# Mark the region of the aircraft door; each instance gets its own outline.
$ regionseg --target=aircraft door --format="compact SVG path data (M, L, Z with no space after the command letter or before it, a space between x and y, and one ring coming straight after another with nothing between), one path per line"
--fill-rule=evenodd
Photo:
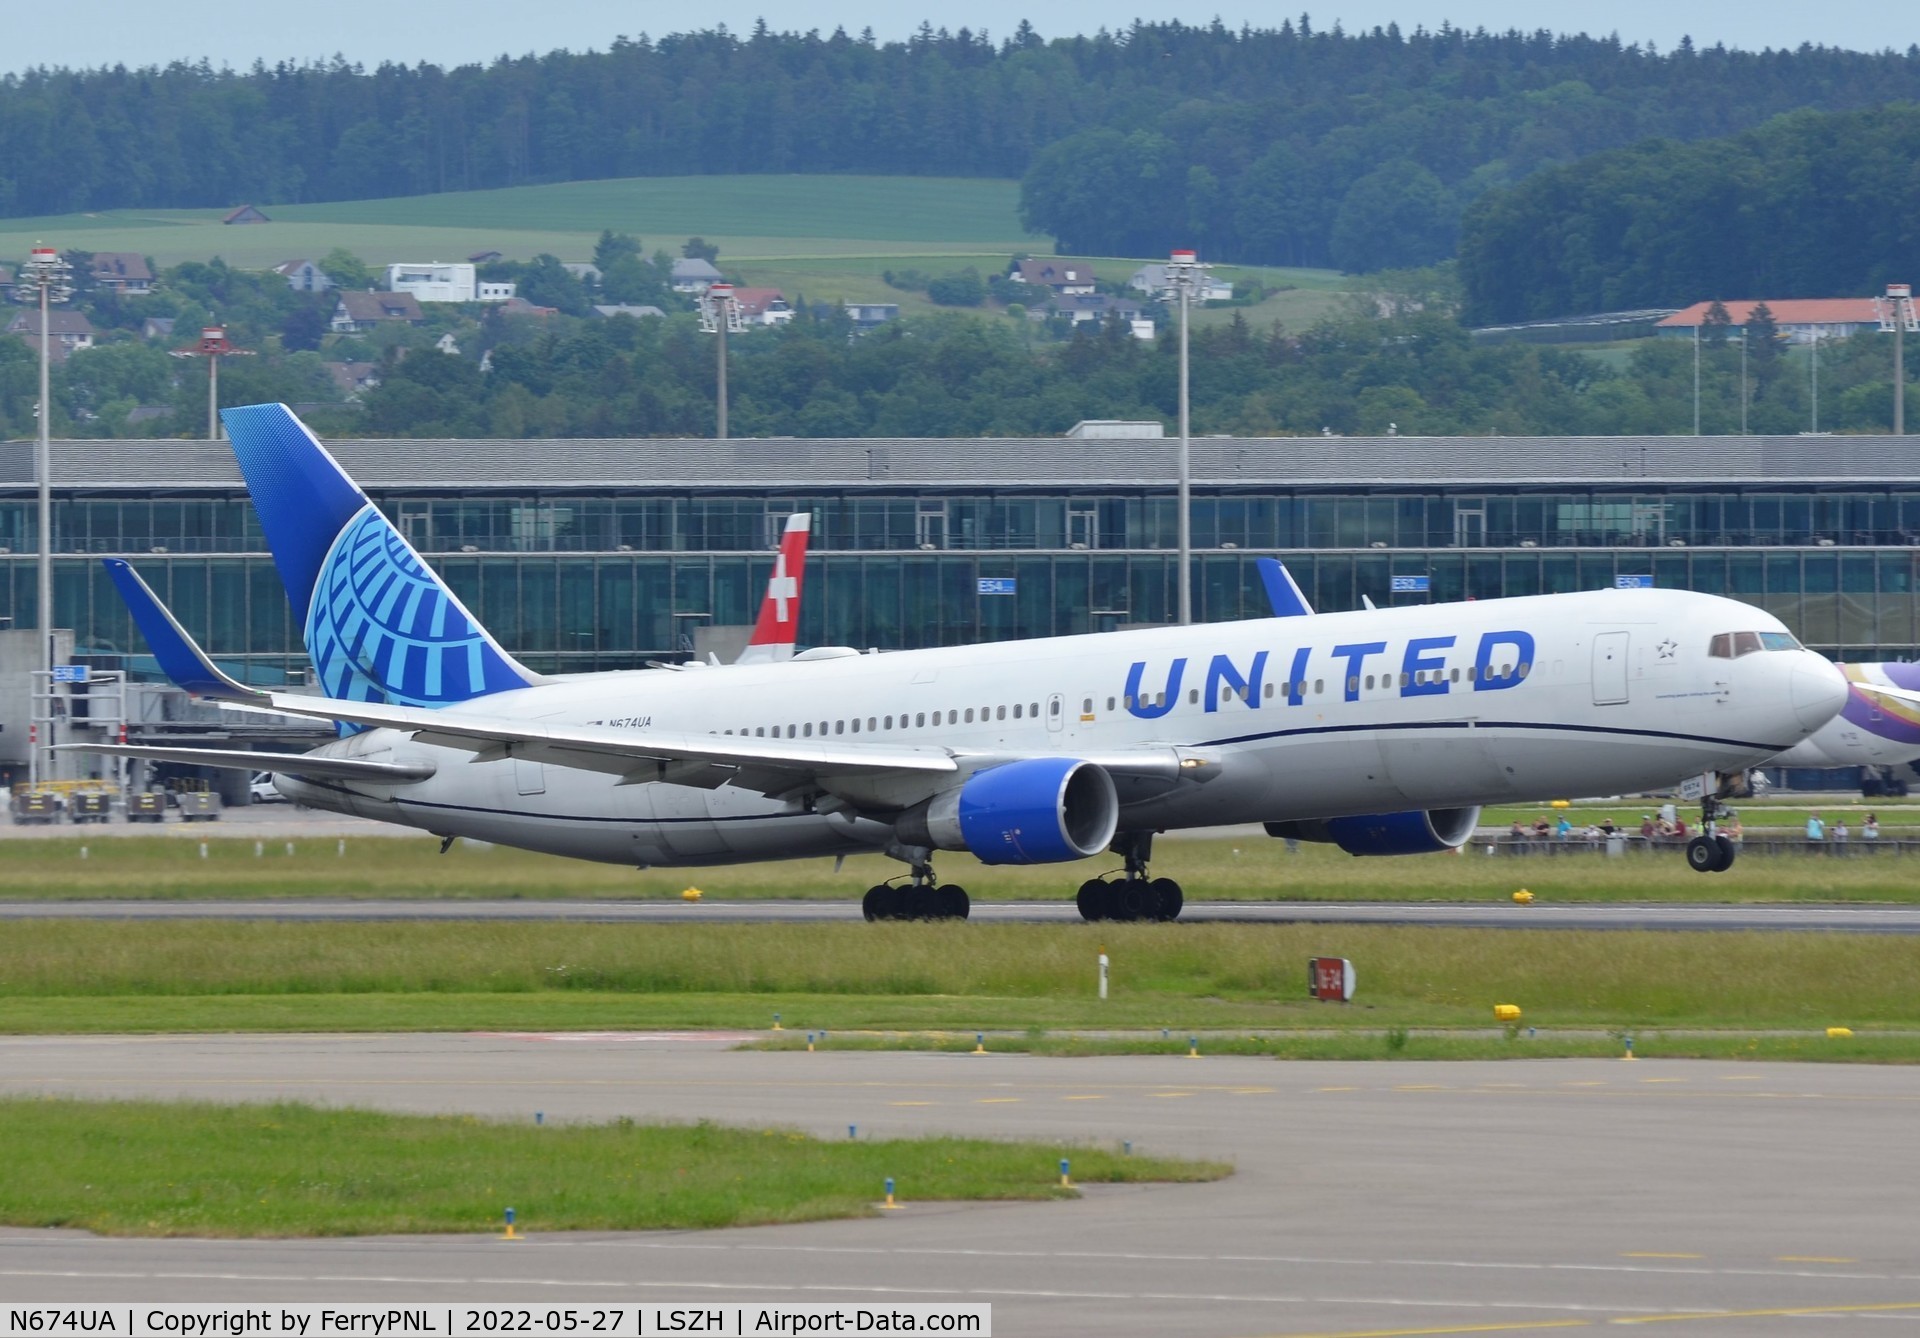
M1058 692L1048 696L1046 722L1049 735L1057 735L1063 730L1064 720L1064 696Z
M1630 633L1625 631L1599 633L1594 640L1592 675L1593 705L1626 704L1629 700L1628 677L1628 656Z

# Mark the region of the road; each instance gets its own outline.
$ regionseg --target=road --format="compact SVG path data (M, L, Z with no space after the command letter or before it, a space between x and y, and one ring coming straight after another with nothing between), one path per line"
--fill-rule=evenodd
M1380 924L1490 928L1734 931L1782 930L1920 934L1920 905L1860 904L1578 904L1518 906L1504 903L1228 902L1188 902L1181 922ZM264 900L154 901L0 901L0 921L47 918L150 920L229 919L288 921L380 921L491 920L645 923L858 922L862 917L857 901L734 901L496 900L368 900L303 898ZM984 922L1080 923L1072 902L976 902L971 917Z
M1920 1072L1910 1068L1684 1062L1286 1063L1246 1058L988 1056L734 1051L736 1037L600 1034L0 1038L0 1091L255 1100L289 1097L406 1110L556 1121L634 1116L787 1124L831 1138L941 1132L1132 1142L1141 1151L1229 1158L1238 1174L1216 1185L1095 1188L1075 1203L922 1205L904 1183L905 1212L847 1222L705 1232L547 1236L512 1245L487 1236L315 1241L100 1240L69 1231L0 1231L0 1291L8 1300L941 1299L990 1300L1000 1335L1394 1335L1543 1332L1678 1320L1694 1336L1874 1331L1867 1319L1920 1323L1913 1187L1920 1179Z

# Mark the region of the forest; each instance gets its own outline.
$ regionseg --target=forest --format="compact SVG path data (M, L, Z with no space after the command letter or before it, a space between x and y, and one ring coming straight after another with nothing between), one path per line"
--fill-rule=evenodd
M576 179L706 173L867 173L1022 178L1024 218L1070 254L1153 255L1185 242L1218 259L1369 270L1427 264L1452 253L1462 217L1482 196L1588 155L1658 137L1687 140L1734 134L1793 109L1849 110L1920 97L1920 49L1863 53L1816 47L1756 53L1683 44L1667 52L1609 37L1483 31L1316 28L1306 16L1266 29L1147 22L1087 36L1045 38L1025 23L1008 35L924 27L909 41L879 43L866 34L715 30L615 40L606 51L503 57L486 66L286 64L228 71L203 63L143 69L38 69L0 79L0 215L374 198Z
M1686 305L1696 301L1875 294L1887 283L1920 281L1920 103L1907 103L1848 113L1797 112L1738 135L1692 143L1656 140L1543 171L1512 189L1484 196L1467 215L1459 255L1466 322L1483 325L1587 312Z

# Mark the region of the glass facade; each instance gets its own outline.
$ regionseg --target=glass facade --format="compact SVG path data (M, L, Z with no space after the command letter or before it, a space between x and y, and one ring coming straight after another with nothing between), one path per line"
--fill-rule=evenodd
M801 625L803 643L905 648L1090 631L1171 620L1175 603L1174 502L1169 490L947 490L852 486L803 494L657 492L566 496L484 491L375 494L375 500L503 643L545 672L629 667L690 650L694 627L751 623L785 515L806 508L816 515ZM1773 611L1809 645L1847 660L1920 658L1920 485L1805 489L1701 484L1657 490L1642 486L1535 489L1472 484L1406 488L1196 489L1194 509L1196 617L1210 621L1265 615L1267 605L1250 556L1280 553L1317 609L1557 592L1611 585L1620 574L1745 600ZM82 491L55 498L56 621L75 628L82 652L104 662L145 652L95 555L125 554L217 657L256 683L279 682L305 665L283 593L250 505L237 493L142 497ZM30 493L0 493L0 620L34 621L34 509ZM1429 576L1430 595L1393 595L1392 576ZM1015 594L979 594L981 577L1014 577Z

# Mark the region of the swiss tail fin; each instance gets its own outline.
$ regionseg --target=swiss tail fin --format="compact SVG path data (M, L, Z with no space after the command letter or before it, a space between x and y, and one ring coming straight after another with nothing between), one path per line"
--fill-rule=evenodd
M771 663L792 658L796 647L804 563L810 532L811 512L788 515L776 559L754 630L747 646L735 662L739 664Z
M1313 609L1290 572L1279 559L1268 557L1258 557L1255 562L1275 617L1307 616L1313 614Z
M284 404L268 404L225 409L221 416L288 595L323 693L332 698L434 708L532 684L541 680L511 657L485 630L400 533L392 527L312 433Z

